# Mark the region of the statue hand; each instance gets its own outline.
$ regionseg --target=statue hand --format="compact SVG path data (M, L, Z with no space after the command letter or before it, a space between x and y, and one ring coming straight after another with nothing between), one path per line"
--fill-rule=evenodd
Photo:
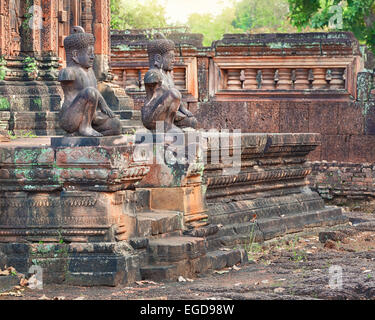
M181 103L179 110L181 112L187 116L189 117L193 117L193 114L182 104Z
M107 107L108 108L103 108L102 112L111 118L114 118L115 116L115 115L111 109Z

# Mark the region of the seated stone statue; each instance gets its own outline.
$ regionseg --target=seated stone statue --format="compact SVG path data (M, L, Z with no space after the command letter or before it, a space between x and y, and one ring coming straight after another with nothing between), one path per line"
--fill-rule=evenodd
M170 40L165 39L163 35L157 34L155 40L149 42L147 49L148 51L150 69L145 75L144 80L146 91L146 100L142 110L142 120L145 127L153 131L156 127L156 122L160 121L164 122L164 129L168 130L176 126L182 128L188 128L186 127L196 128L198 122L191 112L184 107L181 94L174 84L172 73L174 65L175 57L174 51L175 47L174 43Z
M64 102L60 113L60 117L59 121L60 127L70 134L74 135L89 136L104 136L117 135L121 134L121 124L119 120L108 106L102 95L97 88L97 81L93 70L94 56L94 35L86 33L82 27L74 27L71 35L65 38L64 45L66 53L67 67L59 72L59 82L60 80L64 93Z

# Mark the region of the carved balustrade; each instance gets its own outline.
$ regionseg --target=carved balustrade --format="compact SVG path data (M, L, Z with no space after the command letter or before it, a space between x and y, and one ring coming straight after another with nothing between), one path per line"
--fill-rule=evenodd
M284 67L276 68L268 68L251 67L247 68L224 68L220 70L223 75L224 82L219 86L219 90L346 90L346 68L312 67L314 68L288 68Z

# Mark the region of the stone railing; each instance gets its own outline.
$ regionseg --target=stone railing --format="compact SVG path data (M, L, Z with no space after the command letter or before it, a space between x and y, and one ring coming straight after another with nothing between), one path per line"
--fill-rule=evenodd
M167 36L176 42L176 61L174 73L175 83L182 93L191 110L195 111L200 101L227 101L246 100L255 97L304 97L308 93L312 99L327 96L344 98L357 97L357 75L361 67L360 55L357 40L349 33L270 34L251 35L241 34L226 34L222 40L214 42L211 47L202 47L196 34L171 34ZM143 78L148 69L148 59L146 49L149 34L142 31L126 31L112 31L112 45L111 68L117 82L134 98L136 107L140 108L144 99L144 89Z
M339 63L332 62L328 65L336 67L321 66L317 65L309 67L302 65L298 67L298 62L290 61L291 65L286 64L275 67L273 61L265 61L258 59L249 63L243 62L239 62L240 68L236 68L233 60L227 64L224 62L215 64L218 73L221 75L217 77L218 81L214 83L213 92L217 95L223 96L223 93L227 94L238 95L241 90L247 97L255 92L248 91L260 91L259 93L263 95L268 91L273 91L269 93L274 95L276 90L280 94L286 91L297 91L304 90L314 91L319 90L332 91L339 91L336 93L350 93L355 96L355 92L346 80L347 74L351 69L350 61ZM265 66L259 69L259 65Z

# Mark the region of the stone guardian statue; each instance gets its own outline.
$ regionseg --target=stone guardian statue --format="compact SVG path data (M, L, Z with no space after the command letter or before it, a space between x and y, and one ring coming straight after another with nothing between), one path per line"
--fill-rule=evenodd
M60 71L58 80L60 81L64 92L64 102L60 114L59 124L61 128L71 135L96 137L117 135L121 134L121 125L120 121L109 107L102 95L97 88L97 81L93 70L94 56L94 35L85 32L83 28L78 26L73 28L72 34L65 38L64 45L66 53L67 67Z
M146 90L146 98L144 106L142 108L142 121L146 129L155 130L157 121L164 121L164 130L169 130L176 126L180 128L196 128L197 124L197 120L189 110L187 110L183 103L181 94L174 84L172 73L175 61L175 46L172 40L167 40L162 34L155 34L156 39L149 42L147 48L149 59L149 69L144 78L144 82Z

